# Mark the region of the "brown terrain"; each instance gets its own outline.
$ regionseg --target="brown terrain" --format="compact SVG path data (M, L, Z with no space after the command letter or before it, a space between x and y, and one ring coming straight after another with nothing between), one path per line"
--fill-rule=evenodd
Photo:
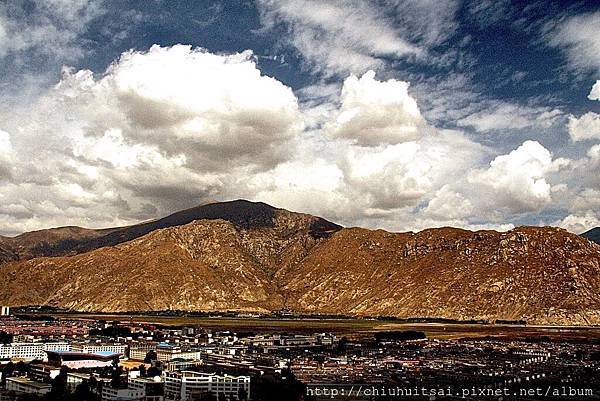
M162 219L133 226L102 230L89 230L73 227L39 231L12 238L0 237L0 273L4 279L0 291L0 303L13 306L46 305L81 311L220 310L274 311L284 309L308 313L409 317L438 317L454 319L524 320L538 324L600 324L600 245L561 229L550 227L522 227L503 233L492 231L472 231L450 228L430 229L415 233L395 233L357 228L343 228L318 217L277 209L263 203L234 201L206 205L180 212Z

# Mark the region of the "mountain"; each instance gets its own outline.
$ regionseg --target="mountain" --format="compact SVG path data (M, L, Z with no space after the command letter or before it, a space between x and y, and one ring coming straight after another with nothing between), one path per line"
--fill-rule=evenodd
M600 244L600 227L596 227L596 228L591 229L580 235L598 244Z
M503 233L492 231L472 231L450 228L429 229L416 233L396 233L358 228L343 228L318 217L275 208L262 203L236 201L200 206L150 223L109 230L99 236L79 237L69 256L39 257L6 262L0 265L0 273L7 283L0 288L0 305L48 305L85 311L208 310L274 311L283 309L312 313L410 317L441 317L455 319L526 319L529 323L550 324L600 324L600 246L559 228L545 227L522 227Z
M15 237L0 237L0 263L13 260L28 259L45 256L58 256L71 255L89 251L106 246L112 246L138 238L159 229L182 225L198 220L204 219L208 220L221 219L231 222L240 227L267 227L273 224L273 219L276 209L269 205L260 202L256 203L243 200L208 204L192 208L175 213L161 219L130 226L97 230L78 227L62 227L25 233ZM322 219L316 217L314 224L310 229L314 235L321 235L329 230L335 230L342 227Z

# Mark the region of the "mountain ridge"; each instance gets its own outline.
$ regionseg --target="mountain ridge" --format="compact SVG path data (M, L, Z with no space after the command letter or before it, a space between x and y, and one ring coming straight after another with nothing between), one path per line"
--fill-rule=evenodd
M128 226L97 229L91 229L75 226L68 226L38 230L24 233L11 237L0 236L0 263L12 260L28 259L36 257L53 256L63 256L81 253L107 246L113 246L140 237L158 229L181 225L200 219L213 219L222 218L241 226L258 225L268 225L275 210L282 210L261 202L255 202L239 199L230 201L209 203L175 212L164 217ZM319 217L315 223L313 231L314 235L327 235L328 230L335 230L342 227ZM70 238L60 234L66 232L71 233ZM252 216L249 220L247 216Z

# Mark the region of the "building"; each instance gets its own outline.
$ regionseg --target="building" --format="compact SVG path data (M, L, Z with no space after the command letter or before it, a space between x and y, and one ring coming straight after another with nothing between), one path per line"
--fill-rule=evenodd
M48 359L48 363L54 366L60 367L61 366L65 366L72 369L108 367L112 365L114 360L119 358L120 354L110 352L92 353L77 352L73 351L68 352L64 351L47 351Z
M129 347L129 358L132 359L142 361L146 358L147 353L150 351L156 351L156 344L148 342L149 343L138 343Z
M71 351L76 352L90 354L111 353L115 354L126 355L127 346L124 344L73 344L71 347Z
M143 378L134 378L129 380L128 384L128 388L134 391L143 393L142 401L164 401L164 383L160 377L152 378Z
M196 360L184 359L176 358L178 359L173 359L167 362L165 366L165 370L169 372L180 370L188 370L195 367L200 366L203 362L200 360Z
M164 343L160 343L156 348L157 360L161 362L167 362L173 359L178 358L178 354L182 352L180 347L177 345Z
M48 382L52 379L56 378L60 373L60 368L52 365L41 363L35 363L30 365L30 370L29 375L33 380L41 382Z
M0 359L6 359L35 360L37 359L42 360L45 356L43 343L12 343L10 344L0 344Z
M1 306L0 309L0 316L10 316L10 307L6 306Z
M22 343L0 344L0 360L8 360L15 359L28 361L35 360L44 360L46 357L46 351L61 351L68 350L70 346L68 343L36 343L31 342L27 343Z
M114 388L109 385L107 386L103 386L102 391L102 401L144 401L144 396L143 391L139 390L133 390L129 388Z
M30 394L43 395L49 393L51 389L51 385L49 384L34 381L24 377L11 377L6 379L6 384L5 386L7 391L12 391L20 393L26 393Z
M77 386L84 382L89 382L92 375L87 373L67 372L67 386L70 392L74 392ZM104 386L110 386L111 378L104 377L100 377L94 374L93 376L97 382L102 382ZM94 391L94 389L91 390Z
M168 372L165 378L165 400L170 401L187 401L206 393L211 393L216 396L222 393L228 399L239 400L239 395L244 394L247 400L250 396L250 376L239 376L219 375L212 373L186 371Z

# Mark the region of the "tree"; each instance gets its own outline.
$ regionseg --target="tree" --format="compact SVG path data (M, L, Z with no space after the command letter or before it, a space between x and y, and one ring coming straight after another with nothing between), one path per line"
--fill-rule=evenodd
M9 333L2 331L0 331L0 343L3 344L8 344L13 342L13 335Z
M116 388L120 388L122 384L121 379L121 377L123 370L121 366L119 366L119 358L114 358L113 361L111 375L111 387Z
M77 400L86 401L91 400L91 393L90 386L88 382L89 381L84 381L78 385L77 386L75 390L73 395L75 400Z
M145 363L152 363L152 361L156 361L157 359L157 355L156 351L152 350L151 350L147 352L147 353L144 360Z
M55 401L68 399L69 394L67 388L67 378L68 368L64 366L60 368L60 373L52 380L51 385L51 390L48 395L49 400L57 400Z
M160 376L162 373L162 371L160 369L155 366L151 366L147 371L147 376L150 377Z
M140 364L139 368L140 374L141 377L145 377L147 376L147 372L146 367L144 364Z
M88 378L88 383L89 389L93 392L99 393L98 388L99 390L99 383L95 376L92 374L91 373L89 380Z
M6 381L6 378L10 377L14 374L15 368L15 364L11 361L7 363L7 364L2 371L2 386L4 386Z

